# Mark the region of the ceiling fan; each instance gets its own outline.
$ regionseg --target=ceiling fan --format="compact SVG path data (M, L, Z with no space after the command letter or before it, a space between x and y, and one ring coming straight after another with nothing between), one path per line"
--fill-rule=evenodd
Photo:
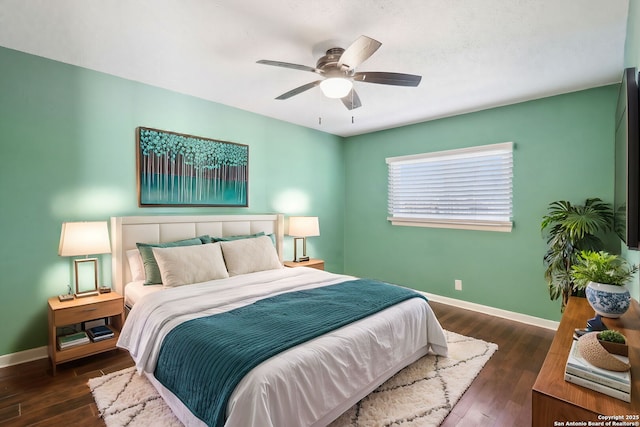
M266 60L260 60L256 63L313 72L321 75L323 79L311 82L291 90L277 97L278 100L284 100L306 91L319 85L323 93L330 98L340 98L347 109L351 110L361 106L361 102L353 86L354 81L389 85L415 87L421 82L421 76L417 75L388 72L356 72L355 69L372 55L382 44L378 41L363 35L356 40L346 49L335 47L327 50L325 55L319 59L314 67L278 61Z

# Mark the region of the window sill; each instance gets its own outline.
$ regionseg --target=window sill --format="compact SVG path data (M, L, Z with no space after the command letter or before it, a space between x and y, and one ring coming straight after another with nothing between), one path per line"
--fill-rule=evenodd
M513 222L485 221L461 220L439 220L415 218L397 218L389 217L387 218L394 226L409 226L418 227L439 228L460 229L486 231L507 232L512 232Z

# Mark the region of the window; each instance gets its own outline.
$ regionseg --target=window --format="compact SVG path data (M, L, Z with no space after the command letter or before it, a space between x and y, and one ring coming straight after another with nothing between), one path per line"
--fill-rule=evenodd
M452 228L460 228L511 232L513 160L512 162L513 143L509 142L476 147L397 157L387 158L388 170L388 220L395 225Z

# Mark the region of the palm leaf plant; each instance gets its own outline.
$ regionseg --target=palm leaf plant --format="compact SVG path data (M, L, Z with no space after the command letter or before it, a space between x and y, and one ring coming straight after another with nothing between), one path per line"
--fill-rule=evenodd
M588 198L583 205L574 205L567 201L557 201L550 203L547 214L543 218L541 225L541 231L547 234L548 249L543 258L545 266L545 277L551 300L562 298L562 311L566 305L568 299L577 289L571 274L572 266L577 260L578 254L584 250L598 251L603 249L603 243L599 236L603 232L612 231L614 215L610 205L597 198Z

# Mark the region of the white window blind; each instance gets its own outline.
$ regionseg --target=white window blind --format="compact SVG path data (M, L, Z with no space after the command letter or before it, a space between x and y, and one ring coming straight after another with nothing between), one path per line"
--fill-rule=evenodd
M397 225L475 229L501 231L512 231L512 210L513 142L399 157L387 158L388 170L388 220Z

